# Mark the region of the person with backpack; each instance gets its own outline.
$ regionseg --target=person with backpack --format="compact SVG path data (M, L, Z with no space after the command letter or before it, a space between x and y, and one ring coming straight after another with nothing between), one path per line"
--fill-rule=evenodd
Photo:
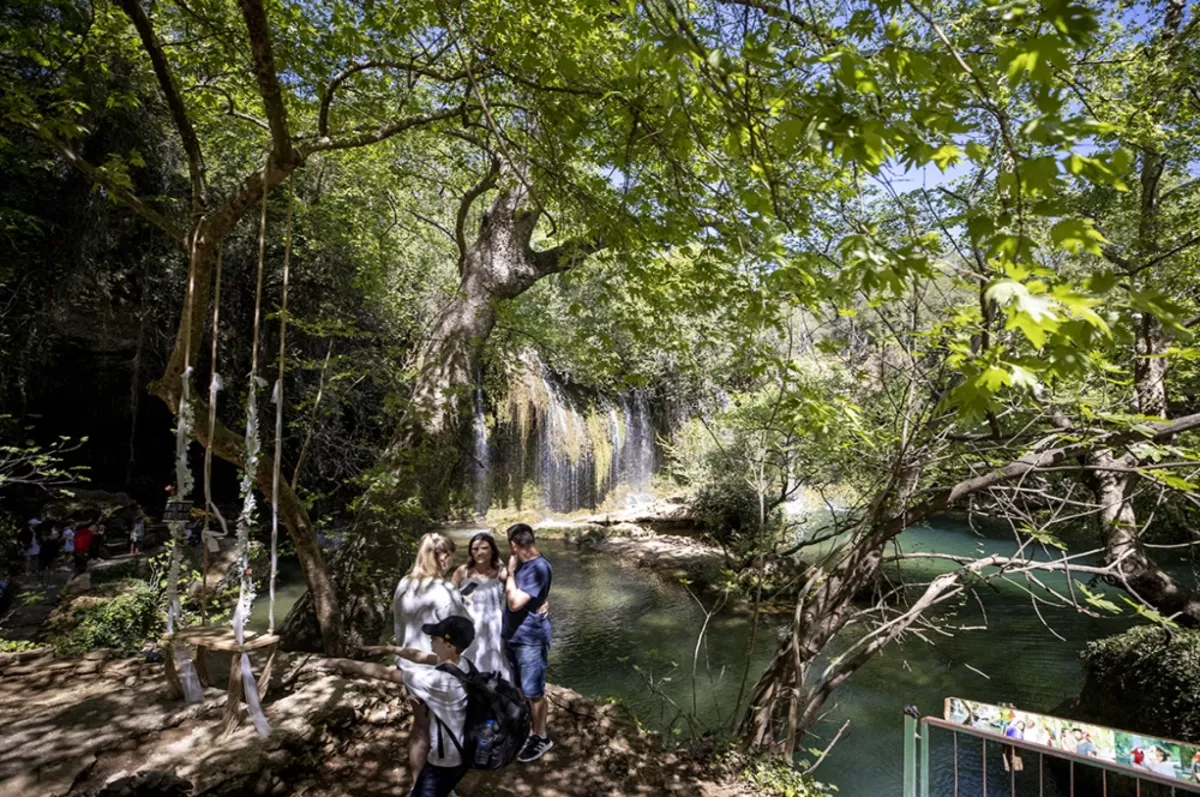
M463 653L476 639L475 626L468 617L450 615L434 623L422 625L422 630L429 638L433 653L412 648L392 649L404 660L418 665L402 671L403 682L413 695L423 703L430 719L427 740L429 751L428 759L415 776L411 797L453 797L453 789L470 768L496 772L508 765L523 748L531 727L529 703L517 688L495 672L482 672Z
M407 662L415 664L402 670L404 683L411 693L421 700L434 721L428 723L428 758L415 776L410 797L447 797L470 768L472 762L465 754L463 743L467 718L468 696L464 683L451 668L460 673L463 666L474 669L460 654L475 640L475 629L470 620L460 615L451 615L437 622L423 625L421 630L429 637L432 653L405 646L397 654Z
M517 684L529 702L532 716L532 732L516 759L526 764L539 759L554 746L547 732L548 708L545 698L546 671L552 630L549 615L539 611L548 599L552 580L552 568L536 547L533 530L528 524L517 523L507 529L511 555L508 565L505 592L506 601L503 636Z

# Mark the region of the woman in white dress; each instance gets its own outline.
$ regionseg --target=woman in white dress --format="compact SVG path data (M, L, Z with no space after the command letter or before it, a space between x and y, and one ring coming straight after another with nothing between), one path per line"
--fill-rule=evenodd
M501 636L504 617L506 569L503 564L492 533L482 532L473 536L468 547L468 562L454 571L453 582L459 587L475 627L476 639L464 654L481 672L497 672L507 680L512 681L510 667Z
M427 533L420 539L414 564L409 574L400 580L394 596L394 624L396 644L401 647L432 653L431 637L422 631L422 625L435 623L452 615L469 616L455 585L443 578L452 566L456 547L453 541L436 533ZM429 713L420 699L410 698L414 705L414 724L409 737L408 751L414 784L429 755ZM416 668L428 670L427 666L397 656L397 665L404 673L406 681Z

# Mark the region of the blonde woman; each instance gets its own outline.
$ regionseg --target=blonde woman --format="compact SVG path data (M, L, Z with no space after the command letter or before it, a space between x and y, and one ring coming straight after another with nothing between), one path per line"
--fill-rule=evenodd
M437 533L427 533L420 538L413 568L398 584L394 599L394 624L396 644L401 647L433 654L432 639L422 629L423 625L437 623L451 616L469 616L455 585L443 577L451 568L456 547L453 541ZM408 749L410 766L415 783L428 758L430 747L430 717L422 696L410 689L410 698L414 705L414 724L410 735ZM420 680L409 678L419 671L428 671L428 665L397 657L397 666L403 671L406 685Z

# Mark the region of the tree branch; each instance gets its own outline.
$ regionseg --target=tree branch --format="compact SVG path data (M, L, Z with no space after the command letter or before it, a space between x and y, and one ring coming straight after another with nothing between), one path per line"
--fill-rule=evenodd
M885 542L913 523L945 509L967 496L1019 477L1057 465L1066 460L1081 456L1100 449L1117 447L1136 440L1161 440L1200 427L1200 413L1195 413L1169 422L1149 424L1133 429L1099 435L1094 439L1029 454L988 473L961 481L951 487L939 489L918 504L874 529L871 534L877 544Z
M51 146L61 157L95 183L103 188L114 198L131 209L163 231L178 243L183 244L186 236L184 230L169 219L148 206L131 192L118 184L105 172L83 159L70 147L37 122L25 122L27 127Z
M606 248L603 240L598 238L589 240L576 238L565 242L551 249L542 251L530 251L530 258L540 276L568 271L581 263L589 256Z
M250 115L237 110L233 97L227 90L219 86L208 83L199 83L184 90L185 93L189 92L207 90L214 91L222 95L227 100L227 113L230 117L242 120L252 124L269 133L270 129L266 122Z
M805 31L820 37L821 32L810 22L790 11L763 0L716 0L721 5L735 5L758 10L768 17L793 24Z
M457 212L453 237L459 252L459 268L460 274L466 257L467 247L464 228L470 208L475 200L482 194L496 186L501 166L500 160L492 153L488 171L482 179L473 186L463 195Z
M254 67L260 94L263 100L268 124L271 134L274 160L281 165L290 165L295 157L289 132L286 108L274 60L269 23L261 0L239 0L251 47Z
M322 94L318 117L318 132L320 137L328 137L328 117L334 94L343 82L357 73L370 69L381 68L392 68L427 77L446 83L453 83L467 78L466 70L455 73L442 73L412 61L408 62L384 59L385 60L370 60L352 65L338 73L332 78Z
M440 111L408 117L367 130L356 135L334 138L323 135L312 141L304 144L300 147L301 156L306 156L315 152L330 151L354 148L380 142L412 128L460 116L469 109L465 104Z
M152 63L154 71L180 137L187 158L192 191L193 214L200 215L207 207L206 171L200 145L183 101L182 96L175 83L168 61L149 20L138 0L119 0L121 7L130 18Z

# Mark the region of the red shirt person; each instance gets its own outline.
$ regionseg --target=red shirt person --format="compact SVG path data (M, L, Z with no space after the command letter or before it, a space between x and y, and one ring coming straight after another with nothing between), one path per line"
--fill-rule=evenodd
M86 526L76 531L75 540L75 549L76 553L86 556L89 552L91 547L94 532L92 526Z

